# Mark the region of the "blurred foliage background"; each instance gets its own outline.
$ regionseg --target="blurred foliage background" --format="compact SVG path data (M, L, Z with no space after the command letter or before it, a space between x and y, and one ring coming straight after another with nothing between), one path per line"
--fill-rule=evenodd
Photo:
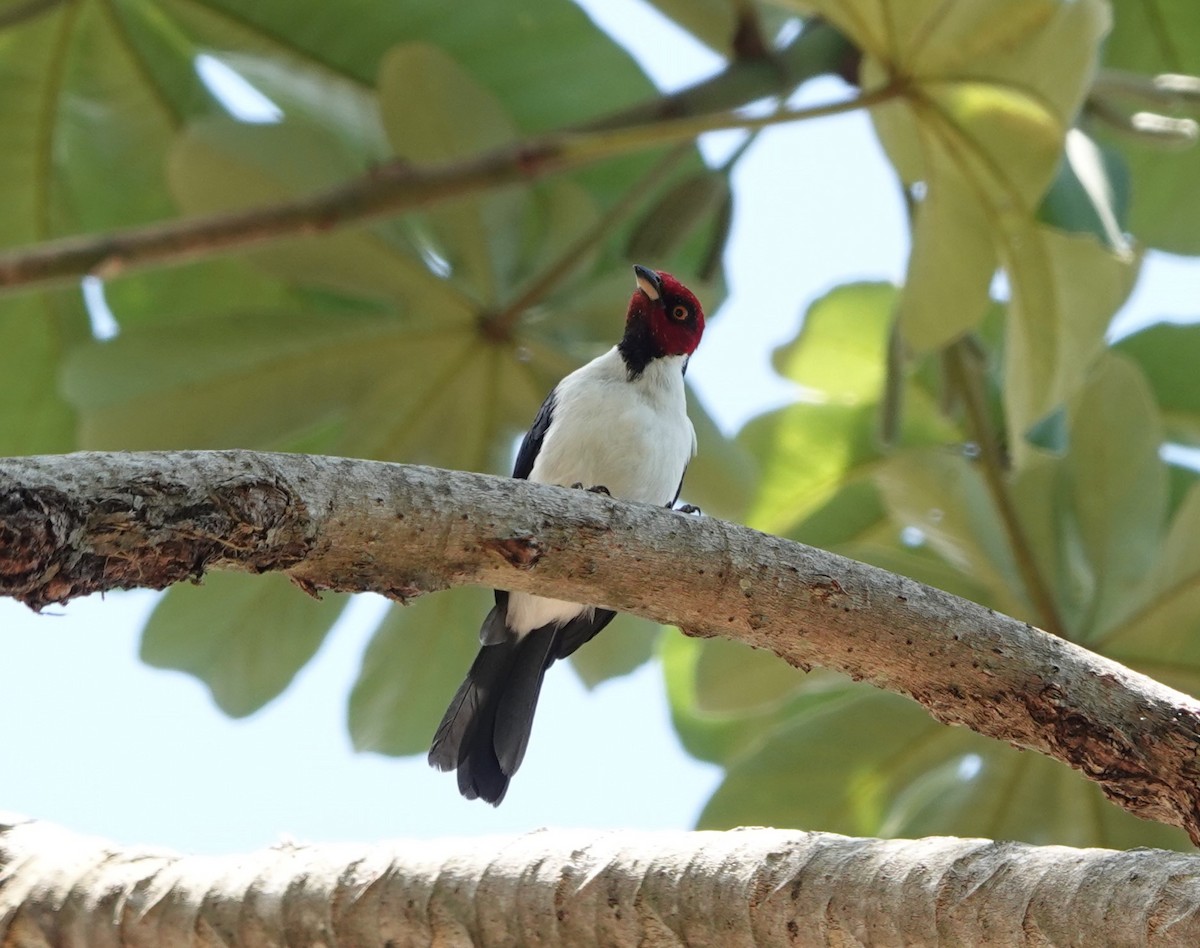
M155 221L266 205L336 185L397 158L421 167L465 159L539 134L588 126L623 138L622 155L574 171L452 198L412 213L119 276L102 285L119 326L96 322L96 278L8 290L0 304L0 453L235 447L339 454L505 473L519 435L556 379L614 342L635 261L678 273L716 313L725 291L722 253L731 218L730 174L742 152L710 168L691 145L662 145L664 115L704 115L784 98L812 76L841 75L847 92L892 90L870 115L909 206L913 250L904 286L852 282L812 302L798 337L775 354L776 372L799 385L802 397L726 438L693 398L701 452L687 474L686 497L715 514L864 560L984 603L1200 695L1200 494L1195 467L1164 461L1164 444L1200 447L1200 324L1153 324L1111 345L1105 331L1134 284L1145 248L1200 256L1200 150L1193 145L1199 94L1200 10L1193 0L847 0L657 0L654 5L726 59L726 69L664 110L658 92L626 53L569 0L470 3L450 14L442 1L6 0L0 3L0 245L8 250ZM864 835L959 834L1102 846L1186 846L1181 833L1132 819L1063 765L932 721L915 703L818 671L804 674L731 642L690 640L625 616L572 661L590 685L660 657L679 734L689 752L726 770L700 821L704 827L775 824ZM212 575L203 588L172 588L144 630L143 659L202 677L225 712L246 716L279 694L316 651L345 600L312 601L280 578ZM471 654L487 593L461 589L391 608L376 632L349 703L349 729L358 748L399 755L421 753ZM211 91L218 82L241 84L245 114Z

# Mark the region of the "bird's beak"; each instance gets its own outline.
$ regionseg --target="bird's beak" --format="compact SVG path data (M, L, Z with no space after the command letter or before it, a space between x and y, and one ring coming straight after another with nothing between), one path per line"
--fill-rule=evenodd
M663 289L661 277L654 271L641 265L634 265L635 276L637 287L652 301L659 301Z

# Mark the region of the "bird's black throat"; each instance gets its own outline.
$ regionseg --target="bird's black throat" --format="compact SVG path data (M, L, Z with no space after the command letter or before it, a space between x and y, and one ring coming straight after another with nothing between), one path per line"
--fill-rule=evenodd
M618 349L626 366L629 381L636 381L643 373L652 360L663 355L650 330L647 320L635 317L627 321L624 335L618 345Z

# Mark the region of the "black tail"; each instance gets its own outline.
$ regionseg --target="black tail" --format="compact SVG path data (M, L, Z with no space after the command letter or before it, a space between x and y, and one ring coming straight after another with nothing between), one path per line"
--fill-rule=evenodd
M552 649L558 630L549 624L517 640L483 646L449 706L433 740L428 761L441 771L457 769L459 790L468 799L480 798L496 806L503 799L511 776L519 766L526 750L545 668L553 661Z
M498 806L507 791L509 780L521 765L528 743L545 670L558 658L565 657L607 625L615 613L598 609L561 626L549 624L520 637L483 645L449 706L435 734L428 757L430 764L443 772L457 769L459 790L466 799L481 799Z

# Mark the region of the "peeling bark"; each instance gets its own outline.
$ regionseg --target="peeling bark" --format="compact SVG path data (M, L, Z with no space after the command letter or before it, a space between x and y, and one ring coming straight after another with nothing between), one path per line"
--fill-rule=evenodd
M617 501L587 492L422 467L323 457L233 451L75 455L0 460L0 592L37 608L99 590L136 586L158 588L217 569L282 570L305 590L378 591L401 600L453 585L470 584L532 592L629 612L703 636L724 635L774 652L798 668L819 664L918 700L935 718L1056 757L1097 782L1111 799L1139 816L1182 827L1200 842L1200 702L1087 650L952 595L866 565L726 522Z
M1200 856L1153 850L1122 852L961 839L880 840L753 828L722 833L544 831L508 838L401 841L374 846L284 846L237 857L188 857L157 850L126 848L0 814L0 943L7 948L229 946L311 945L401 948L412 946L652 946L707 945L735 948L754 946L1037 945L1102 944L1184 946L1200 945Z

